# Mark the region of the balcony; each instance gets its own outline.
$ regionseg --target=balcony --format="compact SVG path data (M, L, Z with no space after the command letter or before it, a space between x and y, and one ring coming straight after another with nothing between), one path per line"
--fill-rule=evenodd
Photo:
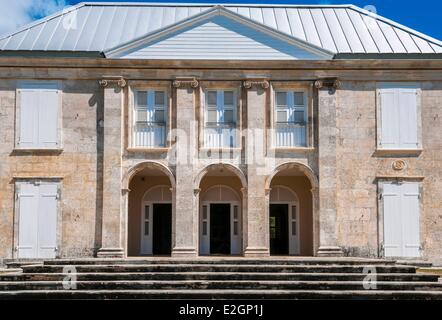
M274 133L274 142L275 147L289 148L292 147L307 147L307 138L306 140L307 135L306 130L307 132L307 124L302 122L297 123L289 122L279 122L275 124Z
M204 130L204 148L232 148L236 147L236 139L237 141L236 132L236 123L206 123Z
M136 147L154 148L161 147L166 147L166 123L150 122L136 122L134 129L134 133L133 146Z

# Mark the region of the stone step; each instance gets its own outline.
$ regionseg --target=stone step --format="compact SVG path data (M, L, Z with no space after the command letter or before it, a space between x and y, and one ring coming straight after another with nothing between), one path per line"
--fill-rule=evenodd
M392 265L396 262L392 260L374 259L352 258L334 258L292 257L270 258L255 259L243 258L233 258L229 257L221 258L194 258L196 259L178 258L150 257L149 258L109 259L57 259L44 261L44 265L121 265L128 264L132 265L147 264L177 264L222 265L226 264L237 265L318 265L328 264L341 265Z
M365 266L361 265L354 266L352 265L336 265L332 264L326 265L237 265L220 265L182 264L176 265L166 264L162 265L158 264L147 264L133 265L129 264L117 265L70 265L75 267L77 272L119 272L189 272L271 272L294 273L363 273ZM45 265L43 266L23 266L22 268L24 273L62 273L64 265ZM417 268L410 266L384 265L379 266L374 266L377 273L415 273Z
M313 290L197 290L193 289L191 290L57 290L46 290L0 291L0 300L21 299L242 299L246 300L255 299L344 299L350 299L359 300L363 299L376 300L382 299L383 300L442 300L442 291L390 291L352 290L348 291L330 290L317 291Z
M99 272L95 273L87 273L69 274L71 276L76 276L78 281L95 281L118 280L261 280L284 281L362 281L366 276L365 274L353 273L284 273L280 272L270 273L244 272L184 272L180 273L170 272L162 272L154 273L150 272L140 273L134 273L128 272L124 273L112 272L106 273ZM21 274L12 274L0 276L0 281L62 281L68 274L64 273L23 273ZM378 281L389 281L438 282L438 276L431 274L393 273L381 273L376 275Z
M186 280L184 281L76 281L76 290L183 290L216 290L220 289L227 290L329 290L364 290L364 281L349 281L345 282L341 281L248 281L242 280L231 281L227 280L223 281L219 281ZM377 282L372 284L372 290L405 291L442 291L442 283L432 282ZM62 281L19 281L15 282L0 282L0 291L27 290L61 290L65 289Z

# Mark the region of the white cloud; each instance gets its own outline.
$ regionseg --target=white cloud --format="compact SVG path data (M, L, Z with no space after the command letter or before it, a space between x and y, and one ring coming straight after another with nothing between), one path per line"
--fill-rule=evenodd
M46 16L62 9L68 5L66 0L0 0L0 35L13 31L19 27L39 18Z

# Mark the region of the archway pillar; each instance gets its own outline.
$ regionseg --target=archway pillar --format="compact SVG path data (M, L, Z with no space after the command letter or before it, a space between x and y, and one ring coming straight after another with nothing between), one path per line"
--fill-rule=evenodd
M318 119L319 123L318 128L318 139L319 143L318 148L319 176L319 247L317 253L318 256L343 256L343 252L338 243L337 208L337 197L336 193L337 185L336 167L337 163L337 155L336 151L337 145L336 113L337 103L337 97L336 90L330 90L329 88L318 85L318 100L319 108Z
M192 186L195 154L197 152L196 137L196 122L194 121L195 107L195 90L198 86L197 80L178 80L174 82L176 98L176 122L178 135L176 141L176 162L175 215L175 219L173 228L175 232L172 247L172 256L177 257L193 257L198 255L198 197L195 197Z
M269 195L265 192L266 174L265 166L266 164L266 151L264 135L266 131L265 117L263 116L263 112L266 108L269 86L267 80L262 79L259 81L245 81L244 86L247 90L247 131L245 144L248 146L247 159L248 190L247 195L247 211L244 212L247 216L246 220L245 245L244 255L250 257L270 256L269 223Z
M121 190L122 172L121 164L122 158L122 133L124 102L124 89L126 82L122 79L105 79L99 82L104 88L103 146L103 194L102 217L102 233L101 248L98 250L97 257L124 257L124 251L122 241L122 220L121 213L124 206L123 195Z

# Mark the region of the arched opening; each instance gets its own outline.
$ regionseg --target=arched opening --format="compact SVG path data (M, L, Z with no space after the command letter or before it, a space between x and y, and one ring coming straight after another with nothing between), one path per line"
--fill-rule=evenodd
M173 200L173 176L169 173L168 169L158 164L152 164L146 163L143 167L139 168L130 178L128 185L130 191L128 201L128 223L127 234L128 238L127 247L128 256L156 255L165 256L171 255L172 243Z
M243 204L243 194L245 179L242 173L239 169L232 166L219 164L221 165L213 165L205 169L203 174L197 178L197 185L200 190L199 197L199 251L200 255L241 255L243 252Z
M286 164L277 168L272 176L269 177L267 186L270 190L269 207L270 255L290 255L313 256L314 252L314 205L312 191L316 185L311 180L314 176L310 171L306 174L307 167L299 164Z

